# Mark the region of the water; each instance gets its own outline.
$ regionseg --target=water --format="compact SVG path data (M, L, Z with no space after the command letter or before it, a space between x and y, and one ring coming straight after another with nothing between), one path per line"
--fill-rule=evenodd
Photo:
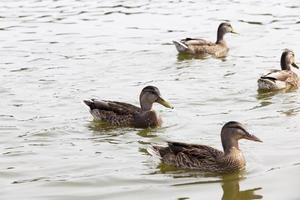
M0 178L2 199L159 199L299 199L300 170L299 119L300 106L299 91L266 95L257 93L257 78L271 68L278 68L282 49L289 48L295 50L296 58L300 56L299 41L300 23L299 18L300 4L297 0L271 1L130 1L30 0L6 1L0 2L0 92L1 96L0 113ZM209 176L197 172L183 171L166 171L145 152L150 143L162 144L166 140L182 141L205 144L221 149L219 133L223 124L231 119L245 123L250 131L262 139L264 143L241 141L240 145L248 162L246 171L236 175L224 176ZM164 119L163 127L152 130L144 130L128 128L113 129L95 124L82 100L93 97L116 100L137 104L140 91L145 85L155 85L161 90L162 96L175 106L173 111L159 105L155 106ZM217 25L227 19L240 35L225 35L230 51L227 59L181 59L170 41L189 36L197 36L215 41Z

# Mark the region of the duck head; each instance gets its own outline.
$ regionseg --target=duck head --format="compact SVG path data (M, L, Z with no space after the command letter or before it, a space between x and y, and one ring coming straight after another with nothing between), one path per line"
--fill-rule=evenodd
M217 43L223 40L223 36L227 33L239 34L236 32L235 32L230 23L224 23L226 22L222 23L221 23L218 28L217 35Z
M299 68L295 62L295 55L293 51L288 49L285 49L282 54L281 57L281 66L282 70L291 70L291 66L295 67L295 68L299 69Z
M238 142L238 140L243 139L245 139L257 142L262 142L259 138L254 135L250 134L241 123L233 121L229 121L231 122L227 122L223 127L221 131L221 138L223 147L225 154L229 152L232 147L239 149Z
M156 102L168 108L174 109L173 108L173 106L161 97L161 96L160 92L158 88L153 86L146 86L141 92L140 97L140 101L141 109L144 111L148 111L152 109L152 104Z

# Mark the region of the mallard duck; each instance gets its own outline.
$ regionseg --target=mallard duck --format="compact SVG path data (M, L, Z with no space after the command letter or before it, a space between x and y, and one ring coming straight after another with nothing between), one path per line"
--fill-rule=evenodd
M90 112L95 120L103 121L116 126L129 126L139 128L156 127L161 125L162 121L158 113L152 110L152 104L156 102L168 108L174 109L169 103L162 98L160 92L158 88L153 86L147 86L141 91L140 96L140 107L139 107L126 103L114 101L98 100L93 99L89 100L84 100L85 104L90 107Z
M243 139L251 140L258 142L262 142L260 139L253 135L249 134L241 123L233 121L230 121L224 125L221 131L221 139L224 152L221 151L206 145L189 144L178 142L167 142L168 146L167 147L157 146L153 146L148 149L150 154L158 156L162 162L168 165L178 167L176 168L190 169L194 169L199 170L204 172L221 173L225 173L237 171L244 169L246 163L242 152L239 148L238 140Z
M297 75L297 74L292 71L291 72L291 67L300 68L296 65L295 60L295 56L293 51L287 49L285 50L284 50L281 56L280 65L281 63L281 70L272 70L268 73L262 76L258 79L258 89L261 90L273 90L288 89L295 88L299 87L299 79Z
M221 23L218 28L217 35L217 40L215 43L201 39L195 38L189 38L183 39L179 41L173 41L174 44L179 53L186 53L196 55L211 55L217 57L225 57L227 54L229 50L226 43L224 39L224 35L227 33L232 33L237 34L229 23Z

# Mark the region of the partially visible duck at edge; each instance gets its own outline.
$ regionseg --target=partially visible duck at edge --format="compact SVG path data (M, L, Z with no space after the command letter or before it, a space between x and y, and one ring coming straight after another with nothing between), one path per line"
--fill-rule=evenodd
M111 125L118 126L129 126L138 128L159 127L162 123L161 118L156 111L152 110L153 103L158 103L168 108L174 109L167 101L162 98L160 92L158 88L153 86L147 86L141 91L140 96L140 107L139 107L126 103L114 101L100 100L90 99L92 100L84 100L84 103L90 108L90 112L96 121L102 121L106 122Z
M272 70L259 78L258 81L258 89L264 91L276 90L287 89L298 88L299 86L299 79L297 74L291 70L291 67L299 68L295 62L295 56L293 51L287 49L282 52L280 63L281 65L281 70Z
M205 172L218 173L229 173L239 171L245 169L246 162L242 153L239 147L238 141L241 139L245 139L254 141L259 142L263 142L255 136L250 134L240 122L230 121L224 125L221 131L221 139L224 152L211 147L210 146L194 144L189 144L178 142L168 142L168 147L156 146L151 146L148 150L149 153L155 156L158 156L162 162L162 163L179 168L186 169L193 169Z
M174 44L176 48L179 53L185 53L189 54L206 56L207 55L211 55L215 57L221 58L226 56L229 50L226 43L224 39L224 35L227 33L232 33L237 34L229 23L221 23L218 28L217 35L217 39L215 43L213 42L207 41L203 39L195 38L189 38L183 39L179 41L173 41Z

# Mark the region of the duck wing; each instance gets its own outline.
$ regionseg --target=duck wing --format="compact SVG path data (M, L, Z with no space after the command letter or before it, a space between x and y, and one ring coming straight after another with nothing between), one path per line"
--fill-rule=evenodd
M290 70L271 70L270 72L266 74L261 77L263 79L268 79L274 81L274 82L278 80L279 81L285 82L290 84L294 86L297 86L298 84L298 78L297 74Z
M135 123L134 122L135 115L141 112L141 108L135 106L130 104L121 102L114 101L98 100L93 99L89 100L84 100L84 103L90 107L90 112L96 121L97 120L103 121L107 122L112 125L123 126L131 126Z
M207 41L199 38L186 38L179 41L173 41L174 44L178 52L183 53L202 54L207 54L205 53L212 54L215 52L215 48L216 44L212 42Z
M171 165L175 165L176 167L194 169L198 169L206 171L215 171L219 165L218 161L224 154L223 152L211 147L205 145L189 144L178 142L168 142L168 147L163 147L153 146L154 150L160 155L162 162Z
M227 46L222 44L218 44L208 41L202 39L192 38L187 38L183 40L182 41L181 43L185 45L187 48L189 53L202 55L206 56L207 55L213 55L217 57L223 57L227 55L228 50Z
M101 110L106 111L110 111L116 113L114 114L123 115L134 114L140 112L141 112L141 108L138 107L127 103L115 101L99 100L92 99L90 100L84 100L84 103L88 106L89 106L91 110L97 109L101 111Z
M203 46L212 46L216 44L214 43L209 41L203 40L205 39L195 38L184 38L186 39L182 39L181 42L188 46L190 45Z

